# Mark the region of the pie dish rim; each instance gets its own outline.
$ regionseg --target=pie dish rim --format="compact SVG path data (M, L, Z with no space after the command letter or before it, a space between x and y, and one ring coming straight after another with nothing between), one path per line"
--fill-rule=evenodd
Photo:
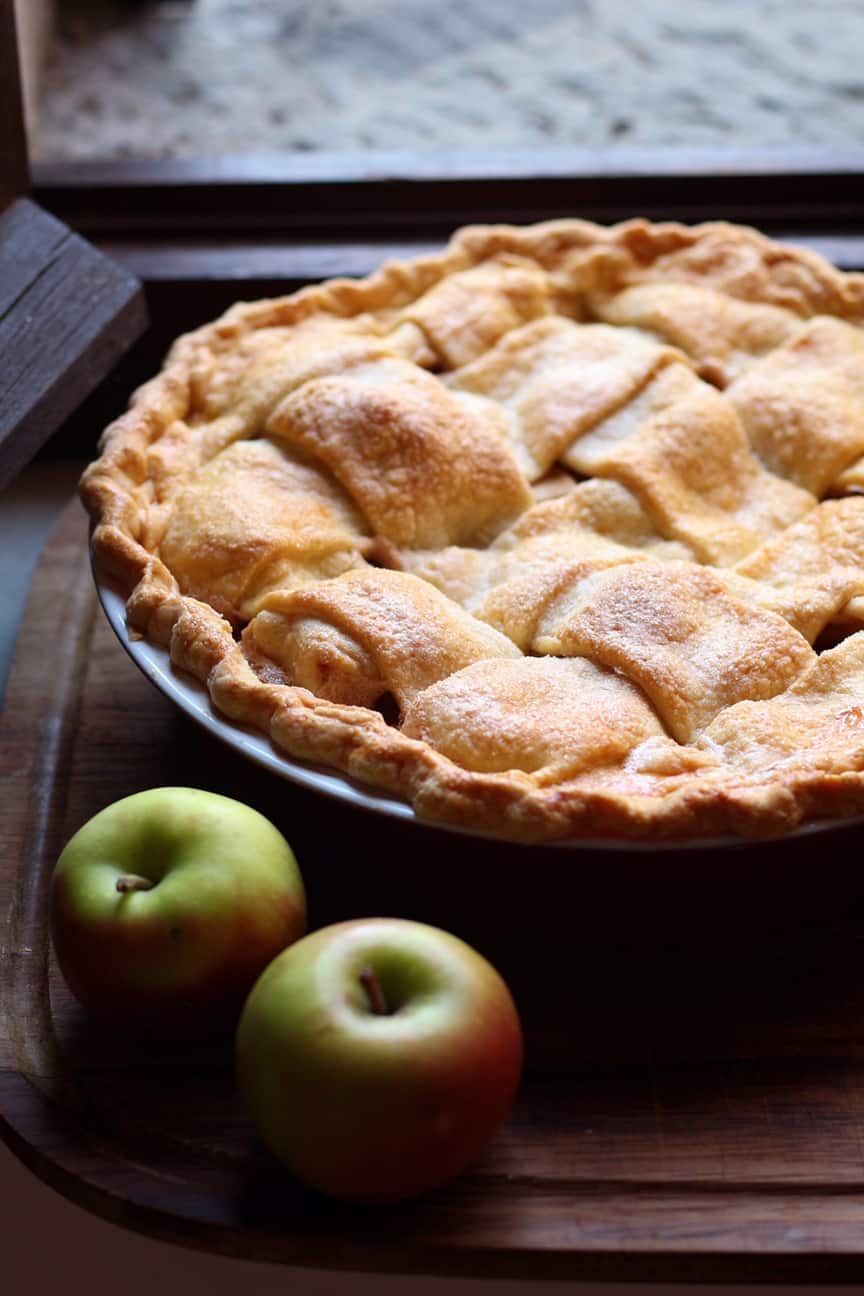
M430 830L495 844L503 842L500 834L457 823L420 818L406 799L352 779L346 772L297 759L274 745L263 733L224 719L213 706L205 685L189 673L173 670L168 650L143 638L129 636L124 597L117 582L102 572L91 545L90 558L96 592L103 613L114 635L133 663L162 695L213 739L269 773L319 795L345 803L348 807L414 825L420 831ZM723 852L759 847L766 839L730 834L700 837L646 838L584 835L535 842L506 839L508 847L564 853L683 853L697 851ZM790 843L864 823L864 812L857 816L809 820L770 840Z

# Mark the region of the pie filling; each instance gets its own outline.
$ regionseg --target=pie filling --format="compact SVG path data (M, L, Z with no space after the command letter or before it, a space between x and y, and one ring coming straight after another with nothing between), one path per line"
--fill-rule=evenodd
M410 799L419 815L531 841L600 835L661 838L784 833L805 819L864 813L864 277L838 272L818 257L722 222L693 228L633 221L610 229L566 220L522 229L474 227L460 232L441 256L387 265L366 281L335 281L274 301L245 304L175 344L164 368L109 430L81 485L99 559L129 585L129 625L169 647L175 664L206 682L214 705L230 719L262 728L290 756L322 762Z

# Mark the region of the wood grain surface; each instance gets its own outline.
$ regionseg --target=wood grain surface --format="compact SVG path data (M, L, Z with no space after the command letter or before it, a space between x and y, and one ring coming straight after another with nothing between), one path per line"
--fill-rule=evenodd
M861 149L796 149L573 149L401 152L303 152L187 160L166 159L51 163L33 167L37 200L91 239L255 236L259 238L362 238L362 232L445 235L461 224L504 221L519 224L561 216L611 222L638 216L693 222L720 218L755 224L773 233L779 229L859 231L864 189Z
M144 329L147 315L138 280L28 199L20 197L0 215L0 488L7 483L97 386Z
M25 617L0 732L3 814L0 818L0 1130L24 1162L62 1193L108 1219L154 1236L233 1256L366 1271L608 1280L862 1282L864 1276L864 925L861 921L860 828L734 850L611 854L513 848L347 810L255 768L180 717L129 660L98 610L88 567L84 518L73 502L44 551ZM399 1207L360 1210L337 1206L299 1188L263 1151L233 1088L230 1041L157 1048L107 1034L88 1023L55 972L46 929L46 886L65 839L92 814L121 795L167 783L195 784L240 797L274 817L295 845L309 890L311 924L374 911L425 917L468 937L495 960L512 985L526 1028L529 1067L514 1114L475 1168L438 1192Z

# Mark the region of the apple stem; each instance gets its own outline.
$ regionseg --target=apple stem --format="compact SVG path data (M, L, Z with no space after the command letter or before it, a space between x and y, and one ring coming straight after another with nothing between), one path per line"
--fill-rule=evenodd
M372 1012L378 1015L389 1015L390 1011L379 981L373 969L367 965L360 971L360 980L366 993Z
M116 890L121 893L125 893L135 891L146 891L152 888L154 884L151 880L142 876L129 874L119 877L116 882Z

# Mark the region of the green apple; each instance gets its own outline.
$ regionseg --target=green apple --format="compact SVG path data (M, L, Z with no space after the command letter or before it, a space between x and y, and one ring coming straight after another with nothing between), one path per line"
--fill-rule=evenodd
M302 1182L337 1198L355 1201L395 1201L427 1191L457 1174L478 1156L512 1108L522 1070L522 1033L516 1009L504 981L486 959L456 936L425 924L393 918L368 918L332 925L308 935L276 958L256 983L243 1010L235 1039L238 1085L265 1144Z
M112 803L86 823L65 846L53 873L50 908L52 935L59 966L72 991L92 1016L133 1032L200 1036L234 1026L250 988L270 960L305 933L306 909L303 882L291 847L271 822L255 810L235 800L193 788L163 787L142 792Z

